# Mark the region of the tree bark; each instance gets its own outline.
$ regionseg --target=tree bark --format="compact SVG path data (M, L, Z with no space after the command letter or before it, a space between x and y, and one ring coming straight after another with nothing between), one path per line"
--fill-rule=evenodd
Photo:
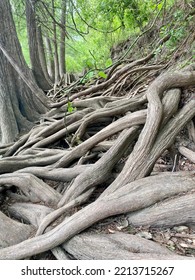
M35 0L30 1L26 0L26 18L27 24L28 40L29 44L30 56L32 70L38 85L44 90L49 90L51 87L48 81L47 81L43 71L39 55L38 45L37 34L37 25L35 15Z
M47 57L48 63L47 65L48 71L50 78L52 81L53 82L55 81L55 77L54 68L55 70L54 62L53 49L52 51L51 40L50 41L49 37L45 37L45 42L47 53Z
M9 1L3 0L0 3L0 8L2 16L2 22L0 26L0 97L1 101L0 108L0 143L6 143L13 142L17 134L32 127L32 122L38 119L42 113L47 112L46 103L46 98L43 93L38 87L24 59L19 41L17 35L11 11L11 7ZM29 77L29 82L28 86L18 75L17 67L21 70L25 77ZM9 62L13 61L18 64L16 68ZM6 50L10 57L10 59L6 56L2 49ZM31 90L29 87L29 83L31 86Z
M49 84L52 85L52 82L49 76L47 68L47 63L45 51L45 48L43 40L42 31L41 26L38 26L37 29L37 35L38 47L40 60L41 64L44 74L45 77Z
M54 33L53 37L54 51L54 58L55 74L55 85L57 85L60 79L59 61L58 50L57 35L56 24L53 20L53 35ZM53 16L55 19L55 12L54 1L52 0L52 10Z
M66 4L67 0L62 0L61 5L61 25L65 27L63 28L61 28L60 37L60 57L59 62L60 72L61 80L66 72L65 54L65 48L66 30Z

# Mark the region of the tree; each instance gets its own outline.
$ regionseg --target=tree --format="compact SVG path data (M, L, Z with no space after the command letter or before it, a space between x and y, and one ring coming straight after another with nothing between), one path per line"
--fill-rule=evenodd
M46 90L50 90L51 86L47 80L44 72L42 68L42 64L41 64L39 48L41 42L40 38L41 39L40 35L41 31L40 29L38 30L36 19L35 2L34 0L30 1L26 0L26 17L27 27L29 46L30 56L32 71L36 80L37 83L41 89Z
M5 144L6 143L13 142L18 133L27 130L33 126L33 122L39 119L40 115L47 111L47 100L44 94L37 85L32 73L28 67L24 59L19 41L17 35L11 11L11 7L9 1L5 0L0 1L0 8L2 20L0 27L0 101L0 142Z
M60 34L60 57L59 62L60 72L61 80L66 72L66 65L65 61L66 61L65 53L65 49L66 29L66 15L67 11L66 10L67 4L67 0L62 0L61 3L61 26L62 26ZM64 25L64 29L63 27Z

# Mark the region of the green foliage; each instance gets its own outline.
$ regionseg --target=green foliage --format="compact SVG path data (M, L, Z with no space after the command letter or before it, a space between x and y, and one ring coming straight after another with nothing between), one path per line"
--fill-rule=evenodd
M30 66L30 57L29 53L28 42L27 37L26 30L23 30L23 32L18 32L18 36L23 52L23 54L28 65Z
M30 65L30 60L29 53L28 42L26 26L25 9L23 1L12 0L11 3L12 11L16 27L17 34L23 51L24 56L28 65Z
M105 61L105 64L107 68L111 66L112 64L112 60L113 59L109 58Z
M98 76L106 80L106 75L102 69L112 66L112 61L110 58L110 49L119 42L123 41L133 35L138 34L143 30L144 26L156 16L160 11L164 9L165 0L160 1L152 0L86 0L67 0L66 21L66 31L68 35L66 39L66 67L68 72L82 72L84 68L88 73L82 81L82 83L88 82L93 76ZM170 39L167 44L168 48L173 49L186 33L186 21L184 23L185 11L179 9L173 14L174 26L171 22L162 27L160 31L162 37L168 34L170 35ZM23 0L11 0L17 29L24 55L29 64L29 57L28 42L26 32L25 10ZM52 11L51 0L37 1L37 18L43 30L43 34L52 39L53 33L53 24L52 19L43 7L43 3L51 13ZM60 22L61 10L61 0L54 0L55 12L55 18L56 22ZM61 30L56 23L57 32L58 48L59 48ZM170 8L174 4L175 0L166 0L166 9ZM156 54L161 53L161 46L156 50Z
M160 34L163 38L166 35L170 35L170 38L166 45L169 49L174 49L179 41L186 36L186 31L187 22L184 20L185 16L185 12L181 10L177 10L173 15L174 21L162 27L161 26ZM182 21L182 26L181 24ZM174 22L174 26L173 24Z
M88 70L93 69L97 69L104 68L112 64L110 57L110 49L116 40L112 41L111 34L107 36L95 30L91 31L85 36L85 40L79 37L75 38L74 42L68 42L67 49L66 47L67 53L67 70L70 72L80 72L84 69ZM73 48L71 44L74 44L74 48Z
M105 72L101 71L99 71L98 74L98 76L103 78L106 79L107 78L107 74Z
M89 82L94 76L94 72L95 71L91 70L90 71L86 73L82 79L80 81L81 84L85 84Z
M76 109L76 107L73 107L73 106L72 102L68 101L67 108L67 112L70 113L74 112Z
M67 59L67 67L68 71L74 71L78 69L84 68L88 70L91 69L103 69L110 66L113 63L110 60L110 49L116 44L123 40L127 39L130 35L139 33L143 28L163 7L165 1L147 0L120 0L122 1L114 0L78 0L74 2L77 8L75 12L74 19L78 30L85 32L84 38L77 33L68 43L67 50L67 58L70 59L71 54L74 58L75 63L69 63ZM173 0L166 0L167 7L173 5ZM74 50L70 48L74 45ZM78 9L80 13L77 13ZM68 23L72 24L71 21Z
M64 123L66 130L67 128L66 120L67 114L68 113L74 113L72 112L76 111L76 106L75 108L70 100L68 100L67 106L67 110L64 115Z

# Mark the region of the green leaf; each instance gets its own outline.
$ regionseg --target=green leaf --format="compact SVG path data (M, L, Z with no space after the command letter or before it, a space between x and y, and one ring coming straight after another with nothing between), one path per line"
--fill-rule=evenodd
M163 4L163 2L161 2L161 3L157 5L159 11L160 9L161 11Z
M76 110L76 108L72 106L72 102L68 101L67 112L71 113Z
M99 71L98 74L98 76L103 78L106 79L107 78L107 74L105 72L101 71Z
M112 59L110 58L108 59L107 59L105 63L106 67L110 67L112 64Z
M71 113L74 111L73 107L68 107L68 112Z
M86 66L90 69L94 68L94 61L91 59L87 59L86 62Z

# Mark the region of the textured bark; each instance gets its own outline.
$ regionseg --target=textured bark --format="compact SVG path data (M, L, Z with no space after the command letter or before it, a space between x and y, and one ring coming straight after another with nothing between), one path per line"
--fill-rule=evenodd
M57 35L57 31L56 24L53 20L53 38L54 54L54 59L55 73L54 71L55 75L55 84L57 85L60 80L60 76L59 61L58 48ZM54 19L55 17L55 9L54 0L52 0L52 13Z
M107 180L112 170L115 165L125 153L128 147L133 141L136 138L139 126L130 128L126 131L123 131L112 147L91 167L89 168L76 178L74 182L69 188L58 204L59 207L69 202L90 188L99 185Z
M1 226L0 235L0 248L2 248L16 244L23 241L31 236L34 230L32 226L23 224L13 220L1 212L0 213L0 222Z
M28 199L32 202L37 203L42 201L47 204L49 205L50 204L55 206L59 201L61 197L61 195L52 188L50 187L45 183L44 182L33 175L29 174L21 173L17 173L19 174L11 174L1 175L0 178L0 185L12 185L17 186Z
M193 99L181 109L174 118L170 120L159 134L159 129L163 115L163 107L160 98L166 89L173 88L182 87L195 84L195 71L187 71L185 72L167 73L161 76L153 82L147 91L148 105L148 112L146 122L133 151L127 161L122 171L115 181L109 187L103 195L107 193L112 192L123 185L136 179L142 178L150 173L156 161L160 155L166 149L170 147L179 131L183 128L185 124L193 118L195 114L194 105L195 107L195 102Z
M93 234L88 233L86 234L81 234L76 236L66 243L62 247L72 256L77 259L86 260L118 260L116 259L125 260L145 260L156 259L160 260L177 259L190 259L186 257L179 256L175 254L169 250L152 241L150 241L140 237L128 234L123 233L107 234Z
M163 201L153 206L134 213L128 215L128 219L129 223L135 226L139 226L162 227L173 227L179 225L191 225L195 224L195 211L194 207L195 199L195 194L194 192L186 194L182 196L169 199L167 201Z
M195 152L185 147L181 146L180 148L179 146L179 152L184 156L190 160L191 162L195 163Z
M38 39L37 30L37 25L35 15L35 0L30 1L26 0L26 18L27 26L28 38L29 44L30 56L32 71L38 84L41 89L45 90L49 90L51 87L49 83L46 79L41 63L39 55L38 42L37 37Z
M58 167L64 167L70 164L73 160L82 156L89 150L97 144L103 140L104 140L110 136L115 134L120 131L130 127L142 124L145 122L146 115L146 111L144 110L140 110L142 111L135 112L131 114L126 115L126 116L117 120L116 122L112 123L84 142L70 151L68 155L63 157L57 162L55 166Z
M38 48L40 61L43 72L46 79L50 86L52 86L52 82L49 76L47 67L47 63L45 49L44 43L43 39L41 26L39 26L41 25L37 26L37 36Z
M32 225L37 228L43 219L55 209L53 209L43 205L27 203L23 202L24 203L19 202L18 203L14 203L14 204L8 207L8 211L10 215L16 219L24 221L24 222Z
M61 3L61 27L65 26L63 27L65 28L61 28L60 35L60 47L59 64L61 80L63 78L65 73L66 73L66 65L65 48L66 30L66 1L68 0L62 0Z
M51 44L51 40L47 37L45 37L45 42L46 48L47 58L48 64L47 62L48 71L50 78L52 81L53 83L55 80L55 75L54 68L55 70L54 61L54 57L52 48Z
M5 157L0 160L0 174L13 172L26 167L33 166L44 166L48 165L53 164L67 153L67 151L63 152L55 149L53 151L47 150L42 151L32 150L32 154L25 154L12 157Z
M12 61L15 61L17 65L25 75L29 78L31 85L31 89L38 92L34 95L26 83L22 80L20 78L15 68L13 68L10 62L2 51L0 51L0 95L1 99L0 112L0 125L1 129L0 134L0 143L6 143L13 142L17 134L22 131L32 127L32 121L36 120L40 117L40 113L46 113L46 107L40 102L42 99L45 104L45 99L42 92L38 88L35 81L34 81L29 69L25 62L17 36L11 12L9 1L2 0L0 4L0 8L2 12L2 23L0 27L0 44L8 53Z
M106 196L97 200L66 219L53 229L40 236L37 236L13 246L8 247L0 250L0 259L20 259L49 250L67 241L72 237L97 222L105 218L116 215L136 211L150 206L164 199L177 196L185 191L185 192L189 192L195 189L195 181L193 173L183 173L185 174L176 173L171 176L164 175L158 176L152 176L148 178L141 179L126 185L112 194Z

